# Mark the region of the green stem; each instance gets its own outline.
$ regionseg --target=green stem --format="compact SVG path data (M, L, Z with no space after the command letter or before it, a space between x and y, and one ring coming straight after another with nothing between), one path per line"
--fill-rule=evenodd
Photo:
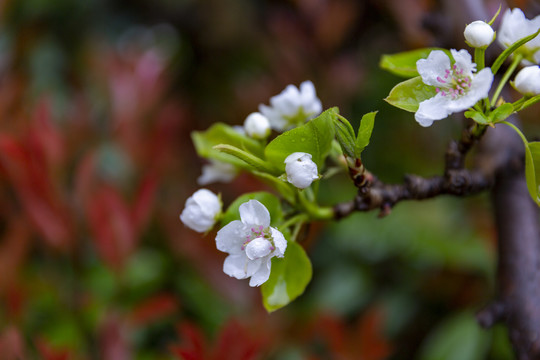
M308 220L308 216L306 214L302 213L303 214L299 214L292 217L279 226L280 228L285 229L293 225L300 223L300 224Z
M513 107L516 112L521 110L521 108L526 101L530 99L531 98L527 96L523 96L523 97L519 99L513 103L512 104Z
M330 207L320 207L315 203L309 201L305 196L303 191L299 191L298 197L300 202L300 204L305 211L311 219L322 220L328 220L333 219L334 215L334 210Z
M485 49L483 48L475 48L474 57L475 62L477 65L477 71L478 71L482 70L485 66Z
M521 54L515 54L511 64L508 68L503 77L499 83L495 93L491 99L491 103L496 104L496 102L504 86L518 65L521 61L523 57Z
M528 98L518 110L515 111L518 111L522 110L534 104L539 101L540 101L540 95L537 95L531 98Z

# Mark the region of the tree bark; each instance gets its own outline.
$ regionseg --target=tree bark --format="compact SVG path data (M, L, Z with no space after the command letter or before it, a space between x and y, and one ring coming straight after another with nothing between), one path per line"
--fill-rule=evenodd
M490 142L498 145L499 153L504 152L499 158L503 160L495 175L495 185L492 191L495 220L498 237L498 254L497 289L500 307L499 317L507 324L511 341L519 360L532 359L540 359L540 238L539 215L538 207L531 199L527 189L523 167L516 164L523 164L523 151L518 149L523 147L521 141L513 131L506 127L501 127L494 135Z

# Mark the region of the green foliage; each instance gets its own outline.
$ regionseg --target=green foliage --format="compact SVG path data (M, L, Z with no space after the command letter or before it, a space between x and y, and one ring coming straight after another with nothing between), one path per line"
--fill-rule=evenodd
M252 165L248 164L245 160L233 155L226 153L215 148L218 145L224 144L244 151L258 157L263 157L263 147L259 142L240 133L230 126L222 123L216 123L207 130L203 132L199 131L193 131L192 138L198 155L202 157L230 163L240 167L250 169Z
M430 98L436 95L435 87L424 84L421 77L419 76L409 79L398 84L391 90L389 96L384 100L392 105L401 109L411 112L416 112L421 102Z
M426 341L423 346L419 360L481 360L485 359L488 351L489 343L489 334L479 326L472 312L465 312L453 316L442 323Z
M369 142L373 129L375 116L378 112L372 112L364 115L361 121L357 137L349 121L342 116L338 115L334 121L336 134L336 137L344 154L351 158L360 158L362 152Z
M263 298L263 304L268 312L275 311L288 304L303 293L312 276L312 268L311 263L303 248L297 242L289 242L283 258L272 258L272 270L269 279L261 286L261 290Z
M355 155L359 158L362 152L369 143L371 136L373 130L375 117L377 113L377 111L371 112L364 115L361 120L358 133L355 144Z
M525 170L527 185L531 198L540 206L540 188L539 190L540 182L540 142L529 142L525 144Z
M320 169L324 163L324 161L331 149L335 133L334 128L334 120L338 113L338 108L330 108L314 119L301 126L288 131L278 136L268 144L264 151L266 160L284 172L285 166L284 161L286 157L295 152L304 152L312 155L312 159Z
M420 59L427 58L432 50L441 50L449 54L451 53L448 50L439 48L424 48L390 55L386 54L382 56L379 64L381 68L401 77L411 78L419 75L416 66L416 62Z
M503 121L507 118L514 112L514 108L512 104L508 103L505 103L495 109L490 113L486 116L483 111L473 110L469 110L464 113L464 116L471 119L480 124L486 125L491 124L495 124Z
M259 158L253 155L234 146L226 144L221 144L213 147L213 149L217 150L224 153L231 155L238 159L242 161L249 166L251 171L260 171L269 173L273 173L276 175L280 175L270 164Z

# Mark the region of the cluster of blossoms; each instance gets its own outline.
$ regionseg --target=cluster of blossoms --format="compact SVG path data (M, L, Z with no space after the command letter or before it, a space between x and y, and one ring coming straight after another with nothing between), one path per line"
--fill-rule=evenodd
M277 228L270 226L270 213L264 205L256 200L251 200L239 206L240 220L232 221L217 232L216 245L219 250L229 254L224 263L223 270L227 275L240 279L250 278L249 286L259 286L268 280L271 268L271 259L275 257L282 258L287 247L287 240ZM270 136L271 130L283 131L302 124L318 115L322 109L321 101L317 98L313 83L305 80L298 89L293 85L288 85L284 91L270 99L270 106L260 105L260 112L249 113L242 126L233 128L239 133L264 142ZM219 220L222 214L222 204L219 196L206 189L200 189L187 199L184 209L180 216L181 221L188 227L198 232L204 233L210 231ZM299 189L304 189L310 186L313 181L319 179L317 166L312 160L312 155L304 152L294 152L285 159L285 173L283 179ZM224 182L230 181L238 174L238 169L231 164L212 159L203 167L202 174L197 180L200 185L206 185L217 181Z
M417 62L417 69L424 83L436 87L436 96L421 102L415 116L416 121L421 125L426 127L431 125L433 121L443 119L451 114L465 110L472 107L479 101L487 97L492 85L494 77L490 68L484 68L477 72L477 64L473 63L472 58L467 50L458 50L451 49L452 61L445 52L438 50L432 51L426 59L422 59ZM523 38L533 34L540 29L540 16L531 20L527 19L520 9L509 10L505 12L497 37L500 44L504 47L508 47ZM465 28L464 35L467 43L474 48L485 49L495 40L495 32L488 23L481 21L474 21ZM525 96L532 96L540 94L540 68L534 65L522 69L515 78L514 87ZM540 36L538 36L520 47L516 53L523 58L523 64L530 64L530 61L540 62Z

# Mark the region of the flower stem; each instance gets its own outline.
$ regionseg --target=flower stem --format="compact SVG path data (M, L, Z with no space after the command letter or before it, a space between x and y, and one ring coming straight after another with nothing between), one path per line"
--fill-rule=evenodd
M496 102L504 86L522 59L523 58L521 54L515 54L511 64L508 68L503 77L499 83L494 95L493 96L491 100L491 104L496 104Z
M311 219L318 220L328 220L333 219L334 215L334 210L330 207L320 207L315 203L308 200L302 191L299 191L298 197L300 204L305 212Z
M474 60L477 65L477 71L478 71L482 70L485 66L485 49L483 48L475 48L474 56Z

